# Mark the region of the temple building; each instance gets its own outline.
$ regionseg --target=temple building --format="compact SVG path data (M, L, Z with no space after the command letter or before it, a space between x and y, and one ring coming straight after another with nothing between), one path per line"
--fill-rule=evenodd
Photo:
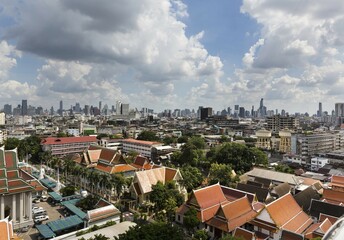
M3 145L0 149L0 215L0 219L4 219L7 217L9 217L12 223L14 229L28 225L32 225L32 192L36 192L35 188L34 183L29 183L20 176L24 173L19 169L18 164L17 150L5 150Z

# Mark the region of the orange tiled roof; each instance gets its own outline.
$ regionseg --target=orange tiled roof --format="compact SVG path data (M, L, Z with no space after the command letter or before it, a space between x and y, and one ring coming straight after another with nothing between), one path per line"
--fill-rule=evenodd
M255 235L254 232L252 232L242 228L236 228L234 233L233 236L235 237L242 238L244 240L252 240Z
M271 203L266 206L266 209L271 217L275 223L277 227L282 228L289 231L300 233L312 224L312 220L307 214L303 212L301 208L294 199L290 193L288 193Z
M321 213L320 212L319 218L319 222L321 222L325 220L326 219L328 219L333 225L338 219L339 218L332 216L328 215Z
M214 220L218 220L226 222L225 229L221 228L220 229L224 230L226 232L232 232L235 228L239 227L252 220L257 214L257 212L253 210L253 209L247 197L246 196L242 198L234 201L233 202L229 202L222 204L215 216ZM208 224L218 228L217 224L219 224L219 221L214 221L211 219ZM219 225L223 226L222 224Z
M97 138L94 136L84 136L80 137L62 137L58 138L56 137L52 137L44 138L41 142L42 145L62 144L73 143L91 142L97 142Z
M330 184L328 185L330 186L334 186L344 188L344 176L332 176L332 179Z
M136 169L136 168L128 164L123 164L119 165L115 165L111 172L112 173L118 173L131 171L135 171Z
M219 184L215 184L210 186L196 190L193 190L192 194L196 200L197 204L201 209L205 209L210 207L227 201L227 200L224 195ZM192 198L190 197L189 201Z
M330 189L324 189L323 191L323 195L322 199L325 199L327 201L338 205L342 203L343 205L344 201L344 192L337 191Z

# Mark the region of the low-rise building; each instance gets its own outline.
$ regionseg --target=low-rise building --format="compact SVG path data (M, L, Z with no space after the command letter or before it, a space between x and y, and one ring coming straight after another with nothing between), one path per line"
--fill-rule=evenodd
M136 152L150 159L152 159L152 148L155 147L162 146L163 144L159 142L147 141L132 139L124 139L122 140L123 150L121 150L125 153L134 152Z
M311 170L314 171L318 171L320 167L321 168L325 166L325 165L329 163L329 159L328 158L318 157L314 157L312 158L311 159Z
M51 151L51 154L54 156L60 157L68 155L77 153L81 153L91 145L91 144L96 145L98 140L95 136L85 136L83 137L62 137L58 138L56 137L52 137L44 138L41 142L41 144L43 151Z

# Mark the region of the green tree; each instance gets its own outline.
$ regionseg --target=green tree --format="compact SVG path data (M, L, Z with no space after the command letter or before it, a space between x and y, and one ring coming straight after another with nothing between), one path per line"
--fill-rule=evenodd
M152 141L158 141L160 140L159 137L157 137L155 132L151 131L143 131L138 135L137 139L139 140Z
M87 197L80 200L76 205L76 206L80 208L84 211L86 211L94 209L94 207L98 202L100 198L97 196L92 195L88 195Z
M183 231L180 227L173 225L172 227L170 223L156 222L140 226L138 225L131 227L130 228L126 233L121 234L120 233L118 237L115 237L116 240L156 240L166 239L171 240L182 240L186 239L186 237Z
M268 159L265 153L257 148L253 147L250 148L245 145L241 144L233 143L225 143L221 145L216 147L215 146L215 150L211 150L207 155L212 163L218 162L216 163L230 164L236 172L245 172L251 169L253 165L268 165Z
M106 137L109 137L109 135L104 133L100 133L102 134L98 134L96 138L99 140Z
M189 137L185 136L182 136L178 138L177 141L179 143L186 143L188 141Z
M214 184L218 182L222 185L226 186L230 186L230 185L232 181L232 176L231 178L232 171L231 166L226 164L221 164L213 163L210 168L209 175L209 180L210 184Z
M275 171L286 173L289 173L294 174L294 170L287 165L283 164L277 164L279 165L275 166Z
M191 207L185 213L183 218L183 222L184 226L188 229L189 233L191 231L200 224L200 221L197 216L197 210L195 208Z
M165 205L165 201L168 196L167 190L165 186L162 182L158 181L157 184L152 186L152 190L150 194L150 201L155 204L155 208L159 211L164 209Z
M203 138L196 136L191 137L188 141L189 143L193 145L198 149L204 149L205 147L205 142Z
M176 142L176 138L171 137L167 136L168 137L164 137L163 140L164 145L168 145L172 144Z
M62 196L69 196L74 195L76 190L75 186L70 185L68 186L67 186L63 188L60 189L60 194L61 192Z
M240 237L235 237L229 234L226 234L226 235L220 238L219 240L244 240L244 238Z
M189 192L194 189L200 186L204 179L204 177L199 168L190 166L191 165L185 165L179 170L181 170L182 178L183 176L182 184L187 190Z
M206 230L197 230L194 235L193 240L207 240L209 237Z
M5 150L10 150L14 149L18 147L20 143L20 140L16 138L7 138L7 140L5 140Z

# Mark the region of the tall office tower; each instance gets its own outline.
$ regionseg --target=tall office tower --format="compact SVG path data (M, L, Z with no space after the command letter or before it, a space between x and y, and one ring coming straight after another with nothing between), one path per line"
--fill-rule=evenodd
M22 108L21 111L22 109L21 114L23 116L28 114L28 111L27 100L22 100Z
M54 110L53 105L50 110L50 115L54 116L52 115L54 115Z
M234 105L234 117L237 118L239 113L239 105Z
M76 103L75 107L75 111L76 113L80 113L81 111L80 103Z
M254 106L252 105L251 113L251 117L254 117Z
M129 104L126 104L122 103L121 106L121 115L127 115L125 116L129 115Z
M99 101L99 106L100 116L102 113L102 103L103 102Z
M335 103L335 116L338 117L344 117L344 103Z
M60 100L60 104L59 113L61 117L63 114L63 102L64 101Z
M281 116L284 116L282 117L286 116L286 113L284 109L282 109L281 112Z
M4 113L8 115L11 115L12 113L12 105L6 104L4 106Z
M239 117L241 118L245 118L245 108L244 107L240 107L239 110Z
M319 103L318 116L318 117L322 117L323 113L322 107L322 103L320 101Z
M232 110L229 106L227 109L228 115L231 115L232 114L231 110Z
M121 115L121 103L122 102L118 101L116 103L116 115Z
M91 115L90 114L90 106L89 105L85 105L84 110L84 114L87 116Z
M203 120L204 120L209 117L213 115L213 111L211 107L205 107L207 108L202 108L201 111L200 119Z

